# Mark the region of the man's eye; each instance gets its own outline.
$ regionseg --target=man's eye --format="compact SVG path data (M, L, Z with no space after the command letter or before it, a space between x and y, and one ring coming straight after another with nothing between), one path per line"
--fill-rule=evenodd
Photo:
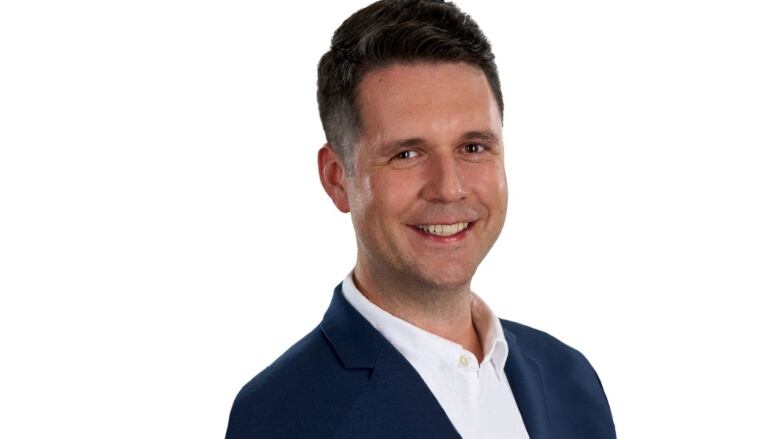
M417 152L412 150L407 150L401 152L396 155L396 158L403 159L409 159L415 157L417 154Z
M479 144L477 144L471 143L473 144L469 144L465 145L465 148L466 152L471 153L478 153L482 152L486 149L483 145Z

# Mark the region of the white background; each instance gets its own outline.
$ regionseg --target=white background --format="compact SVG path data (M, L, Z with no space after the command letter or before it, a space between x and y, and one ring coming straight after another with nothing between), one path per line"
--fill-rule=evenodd
M321 189L316 172L316 152L323 142L315 100L316 64L337 25L365 1L316 2L156 1L6 1L0 7L0 436L6 438L222 438L232 400L239 388L321 320L334 287L352 267L355 249L349 216L337 212ZM505 94L506 166L510 181L510 209L503 235L476 275L474 287L500 315L547 331L584 352L602 377L621 438L777 438L780 387L776 296L780 293L780 18L776 1L595 1L511 2L462 1L458 3L478 21L494 45Z

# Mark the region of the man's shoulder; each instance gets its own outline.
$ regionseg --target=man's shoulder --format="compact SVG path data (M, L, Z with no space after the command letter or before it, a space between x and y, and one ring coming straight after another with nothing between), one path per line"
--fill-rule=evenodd
M294 344L271 364L244 385L236 397L236 404L240 405L255 404L261 404L265 402L298 404L302 399L311 398L313 394L327 386L327 382L338 377L343 368L338 359L334 354L319 326L318 326Z
M575 349L548 333L524 324L505 319L499 319L505 335L511 334L507 339L513 341L523 350L530 354L541 354L549 352L551 350L555 352L566 352Z
M522 324L502 319L501 323L508 343L510 355L525 355L536 363L544 388L547 406L556 417L561 413L568 413L569 423L560 423L557 428L562 429L566 426L574 426L571 435L575 430L608 432L606 437L614 437L614 427L608 402L600 378L591 364L581 352L547 333ZM604 423L597 420L607 420Z
M231 410L227 438L272 437L315 437L323 431L338 426L330 424L329 419L338 419L361 389L366 379L365 374L347 373L318 326L293 345L277 359L243 386L236 397ZM309 426L300 424L301 414L319 417L321 422L310 422L310 427L321 431L308 431ZM289 436L291 431L297 431L301 436Z
M510 346L510 353L514 347L519 352L531 358L537 363L544 374L559 373L564 369L579 369L595 375L595 372L589 362L581 352L550 334L541 330L519 323L504 319L500 319L505 335Z
M330 357L327 353L328 348L318 326L295 343L273 362L255 376L243 386L238 395L237 399L247 399L258 398L271 395L279 387L289 388L289 384L300 383L305 380L312 374L304 372L312 370L323 370L328 369ZM312 367L315 363L320 367Z

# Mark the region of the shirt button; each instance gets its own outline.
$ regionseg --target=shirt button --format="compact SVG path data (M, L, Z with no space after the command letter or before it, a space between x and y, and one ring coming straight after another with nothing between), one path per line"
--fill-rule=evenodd
M461 355L459 359L459 361L460 365L465 367L466 366L469 364L469 360L467 356L463 355Z

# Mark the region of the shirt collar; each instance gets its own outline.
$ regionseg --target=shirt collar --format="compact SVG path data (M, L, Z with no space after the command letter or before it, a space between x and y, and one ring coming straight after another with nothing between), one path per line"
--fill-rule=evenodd
M387 312L366 298L357 288L352 277L353 273L351 270L342 283L342 291L346 300L406 358L421 358L446 365L456 365L464 350L463 346L420 328ZM499 380L504 379L503 371L508 355L508 345L498 318L480 297L472 292L472 319L479 335L484 354L481 366L491 361Z

